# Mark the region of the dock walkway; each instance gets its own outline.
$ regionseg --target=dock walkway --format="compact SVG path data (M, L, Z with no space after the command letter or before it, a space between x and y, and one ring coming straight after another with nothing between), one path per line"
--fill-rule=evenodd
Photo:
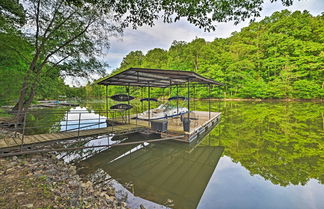
M70 131L64 132L43 134L31 135L25 135L22 137L7 137L0 139L0 152L6 153L15 150L22 150L21 148L28 149L32 148L36 146L48 144L55 142L87 137L109 134L119 135L123 135L137 132L141 132L146 130L155 131L151 129L150 122L147 121L131 119L128 124L118 124L111 126L103 128L89 129L84 130L80 129L75 131ZM189 143L208 132L209 129L218 123L220 119L221 113L217 112L192 111L190 115L191 120L190 127L190 132L184 132L182 124L180 117L168 118L168 131L165 133L161 133L161 138L169 138L171 135L173 140Z
M104 128L90 129L86 130L72 131L56 133L41 134L33 135L26 135L22 138L12 138L14 137L0 139L0 149L12 148L23 145L24 146L34 144L39 144L49 142L54 142L58 141L74 139L80 137L97 136L95 135L111 134L120 135L137 132L146 129L145 127L137 125L129 124L125 124L121 125L111 126Z

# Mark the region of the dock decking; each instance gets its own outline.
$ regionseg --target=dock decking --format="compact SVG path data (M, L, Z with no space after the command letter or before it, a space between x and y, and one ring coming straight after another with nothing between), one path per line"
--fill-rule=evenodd
M181 139L177 139L177 141L181 141L189 143L195 139L209 128L214 125L220 120L221 114L220 112L210 112L209 116L209 112L203 111L192 111L190 114L190 121L191 119L190 128L190 132L184 132L183 129L183 125L181 119L180 121L180 117L168 118L168 129L167 134L176 136L177 135L183 135L185 136ZM151 128L151 126L149 122L145 120L141 120L131 119L130 124L136 125L136 124L149 129ZM134 118L137 115L133 115ZM185 118L188 115L184 115Z
M16 149L22 146L27 147L48 143L73 139L107 134L111 134L120 135L144 131L145 130L151 130L151 126L149 121L131 119L129 124L123 124L115 125L103 128L90 129L86 130L73 131L54 133L31 135L26 135L22 138L16 137L4 138L0 139L0 150L4 151ZM192 111L190 114L191 121L190 126L190 132L183 131L183 125L180 117L168 118L168 129L167 133L162 133L160 137L175 137L174 140L189 143L201 135L206 133L209 128L217 124L220 119L221 113L217 112Z
M140 131L146 129L145 127L137 125L129 124L125 124L123 125L119 125L102 128L84 130L76 131L65 132L55 133L44 134L32 135L25 135L23 139L21 138L6 138L0 139L0 149L8 148L13 147L24 145L24 146L32 144L38 144L42 143L59 141L64 140L74 139L80 137L84 137L100 135L107 134L115 134L119 135L131 133Z

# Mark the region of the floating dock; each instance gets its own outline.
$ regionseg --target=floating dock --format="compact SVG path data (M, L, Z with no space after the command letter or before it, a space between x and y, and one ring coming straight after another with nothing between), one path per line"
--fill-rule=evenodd
M102 135L106 134L123 135L132 133L139 132L146 130L147 128L138 125L128 124L122 124L124 125L119 125L102 128L91 129L85 130L73 131L54 133L43 134L31 135L25 135L22 137L9 137L0 139L0 148L1 152L9 151L15 149L19 148L22 146L26 147L31 146L62 141L75 139L84 137L88 137Z
M168 136L172 135L175 136L179 135L183 135L185 137L176 140L179 141L190 143L204 133L211 127L215 125L220 121L221 113L219 112L194 111L193 110L190 114L190 131L188 132L184 131L183 126L183 124L180 116L167 119L168 123L167 127L167 131L165 133L161 133L162 136ZM142 120L130 119L130 124L137 125L151 129L151 122L149 121ZM183 117L187 117L186 115Z
M151 128L151 122L142 120L130 119L130 124L121 124L110 126L104 128L100 128L83 130L54 133L31 135L25 135L22 137L9 137L0 139L0 151L4 153L4 152L21 149L21 147L28 148L35 146L80 138L102 135L109 134L120 135L124 135L134 133L138 133L147 131L154 132ZM192 110L191 115L190 131L188 132L183 131L183 125L179 117L169 118L167 119L168 123L167 132L160 133L162 138L174 137L173 140L189 143L208 131L209 128L217 124L220 119L221 113L215 112L193 111ZM114 122L118 123L117 118Z
M84 127L80 127L81 113L79 113L78 130L56 133L33 135L24 135L19 138L8 138L0 139L0 153L4 150L10 150L27 147L34 145L50 143L78 138L109 134L120 135L146 130L161 133L161 137L189 143L206 133L213 126L217 124L220 120L221 113L211 111L211 105L210 98L212 86L220 86L224 84L209 79L190 71L169 70L140 68L131 68L129 69L105 78L100 79L97 83L106 87L106 106L105 110L106 114L105 122L100 121L100 111L97 125L100 127L100 123L107 123L107 128L88 129L84 130L83 128L93 126L93 124ZM178 111L180 98L187 104L186 113L180 116L174 117L170 117L174 114L166 114L161 117L171 116L161 121L150 120L151 115L151 101L159 101L150 95L151 88L169 89L169 101L176 100L177 114L181 114ZM190 104L190 98L191 96L190 89L192 89L195 96L195 87L204 87L208 87L208 111L192 111ZM131 91L136 92L139 88L141 91L142 110L144 106L143 101L147 102L148 110L148 120L140 120L135 117L130 115L130 111L133 107L130 103L135 97L130 95ZM126 94L121 94L110 96L108 86L124 86L126 90ZM178 96L179 88L187 88L187 96ZM126 103L120 103L110 106L108 98L110 98L117 102L128 102ZM109 118L110 111L115 111L110 116L118 114L125 116L118 118L119 117ZM176 87L176 96L172 96L172 87ZM21 133L25 133L26 121L24 121L23 128ZM147 98L144 94L147 89Z

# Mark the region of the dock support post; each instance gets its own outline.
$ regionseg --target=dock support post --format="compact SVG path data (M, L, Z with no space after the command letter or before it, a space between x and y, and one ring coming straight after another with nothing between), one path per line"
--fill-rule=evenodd
M129 106L130 104L130 99L129 101L130 95L130 85L128 82L127 93L128 97L128 101L127 102ZM128 120L128 124L130 124L130 109L126 112L128 113L127 120Z
M68 123L68 111L66 111L66 130L64 131L67 131Z
M149 128L150 126L150 97L151 99L150 90L150 84L148 81L148 99L149 97L148 104L148 118Z
M190 79L188 79L188 105L187 103L188 109L188 121L190 121ZM189 128L188 132L190 132L190 126L189 124Z
M108 85L106 85L106 120L108 120Z
M79 113L79 117L78 128L78 137L79 139L80 127L81 117L81 113Z
M211 101L210 96L211 98L210 93L210 84L208 84L208 101L209 105L208 103L209 117L210 120L211 116L211 102L210 99Z
M177 114L179 114L179 106L178 93L178 85L176 85L176 90L177 96L176 94L177 98Z
M143 114L144 110L144 104L142 100L141 105L141 111ZM144 98L143 87L141 87L141 98L143 99Z
M98 128L100 128L100 111L97 113L99 114L98 123Z
M196 110L196 85L193 85L194 94L193 92L194 95L193 98L194 105L193 103L193 110Z

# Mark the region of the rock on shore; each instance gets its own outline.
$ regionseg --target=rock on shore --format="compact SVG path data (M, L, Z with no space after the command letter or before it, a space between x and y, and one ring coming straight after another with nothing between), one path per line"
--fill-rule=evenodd
M0 176L1 180L0 189L0 208L108 208L123 209L127 208L126 203L116 199L114 188L109 184L110 176L100 170L82 180L76 172L76 167L70 164L66 164L61 160L56 159L54 155L46 154L41 155L32 155L24 157L16 157L0 158Z

